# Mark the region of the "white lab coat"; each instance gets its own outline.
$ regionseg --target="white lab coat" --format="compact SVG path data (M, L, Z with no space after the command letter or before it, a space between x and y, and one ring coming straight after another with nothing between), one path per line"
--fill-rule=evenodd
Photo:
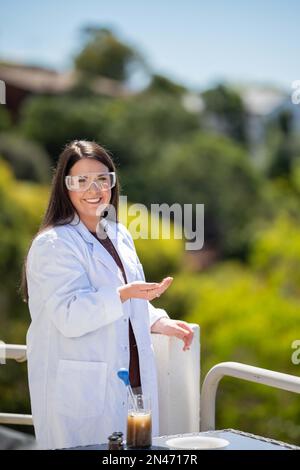
M71 223L45 230L35 238L29 251L26 268L29 294L29 308L32 321L27 334L29 387L36 438L41 448L62 448L106 442L109 435L116 430L126 432L127 408L127 389L117 376L118 369L122 367L129 368L129 349L128 318L131 320L139 352L141 383L143 392L151 396L153 420L153 436L158 435L158 409L157 382L154 355L150 332L151 325L158 319L167 315L165 310L156 308L148 301L140 299L130 299L122 303L116 288L124 283L122 273L109 253L91 233L76 214ZM136 252L131 235L123 224L103 219L103 225L118 252L124 266L128 283L137 280L145 280L143 269Z

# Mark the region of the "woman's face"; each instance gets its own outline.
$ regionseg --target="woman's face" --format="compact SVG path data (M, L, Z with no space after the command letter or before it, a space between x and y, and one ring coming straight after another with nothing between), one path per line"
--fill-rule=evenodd
M98 207L104 205L103 208L110 203L111 195L111 189L105 190L101 189L93 182L88 190L82 191L68 191L69 197L79 216L84 222L93 222L96 218L99 219L101 213L96 213ZM82 175L93 172L98 173L105 173L109 172L108 167L102 163L92 158L84 158L74 164L69 173L71 176ZM93 199L98 201L94 202Z

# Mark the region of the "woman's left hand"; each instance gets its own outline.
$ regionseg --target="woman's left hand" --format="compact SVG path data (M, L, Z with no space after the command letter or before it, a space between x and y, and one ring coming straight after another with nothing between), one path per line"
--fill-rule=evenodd
M190 325L186 322L178 320L174 320L169 318L163 317L158 320L153 324L151 328L151 332L163 334L169 336L174 336L180 339L184 342L183 351L189 350L193 339L194 334L192 329Z

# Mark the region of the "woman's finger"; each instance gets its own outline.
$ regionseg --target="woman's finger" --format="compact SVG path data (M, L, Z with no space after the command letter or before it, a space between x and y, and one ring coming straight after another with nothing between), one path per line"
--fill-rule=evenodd
M144 282L135 281L131 283L136 292L135 295L138 298L149 300L153 300L156 298L160 297L160 296L169 286L173 280L172 276L167 278L163 279L164 280L160 283L156 283Z
M155 288L149 292L151 292L151 295L153 295L153 299L157 297L161 297L159 296L162 295L166 290L169 286L162 287L158 286L156 287L158 288Z
M177 324L183 328L188 332L193 334L193 330L191 326L187 323L182 321L177 321Z
M189 349L193 340L193 336L194 336L193 332L188 334L184 337L185 346L184 344L184 350Z
M164 285L168 286L172 283L173 279L172 277L166 277L168 278L164 278L161 282L160 285L162 286L166 286Z
M158 283L147 283L139 285L138 286L139 290L144 291L153 290L151 289L156 289L160 286L159 285Z
M173 336L177 337L179 339L184 340L184 339L186 336L187 335L186 330L185 330L179 326L178 325L174 325L174 327L172 327L173 331Z
M183 350L185 351L189 349L193 339L194 334L193 331L189 325L183 322L177 322L175 336L180 339L184 342Z
M172 282L173 280L173 278L167 278L167 280L163 280L160 284L159 286L159 290L158 294L160 295L164 292L165 292Z
M185 345L184 346L184 350L189 349L190 346L193 340L194 334L193 330L192 329L187 323L183 322L178 322L178 323L186 332L186 334L184 338Z

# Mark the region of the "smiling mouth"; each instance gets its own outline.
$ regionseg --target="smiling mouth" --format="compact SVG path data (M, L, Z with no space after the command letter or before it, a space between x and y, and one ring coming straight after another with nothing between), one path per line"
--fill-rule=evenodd
M84 202L86 202L93 205L98 204L101 202L102 198L98 197L100 198L92 198L84 199Z

